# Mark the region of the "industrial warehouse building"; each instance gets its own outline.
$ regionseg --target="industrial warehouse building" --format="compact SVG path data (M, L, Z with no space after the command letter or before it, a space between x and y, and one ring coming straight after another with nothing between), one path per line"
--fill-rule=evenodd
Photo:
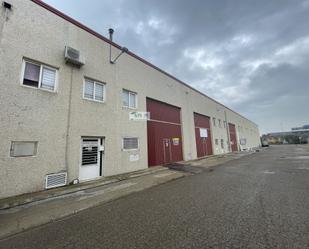
M29 1L9 0L1 6L0 13L0 106L0 198L37 191L70 183L74 180L84 181L144 169L148 167L207 156L254 148L260 145L259 133L257 125L244 117L198 91L134 54L130 52L121 53L123 48L58 11L38 0ZM121 54L115 63L110 63L110 45L112 59Z

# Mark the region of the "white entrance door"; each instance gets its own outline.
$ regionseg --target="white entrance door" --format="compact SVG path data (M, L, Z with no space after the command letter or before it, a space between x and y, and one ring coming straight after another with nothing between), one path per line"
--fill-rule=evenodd
M100 150L101 144L101 139L99 138L82 138L81 145L81 162L79 174L79 180L83 181L87 180L91 180L96 178L100 176L101 166L101 154Z

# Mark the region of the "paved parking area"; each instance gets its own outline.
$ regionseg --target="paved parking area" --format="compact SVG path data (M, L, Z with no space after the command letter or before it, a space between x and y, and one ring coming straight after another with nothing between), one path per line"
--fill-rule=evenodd
M0 248L92 248L211 248L302 248L309 248L309 146L273 146L266 150L225 163L208 171L182 178L142 191L121 198L86 210L62 220L32 229L4 240L0 241Z

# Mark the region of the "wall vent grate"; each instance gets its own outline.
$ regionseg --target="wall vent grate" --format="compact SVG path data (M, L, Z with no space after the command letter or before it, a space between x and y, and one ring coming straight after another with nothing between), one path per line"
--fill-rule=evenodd
M59 173L46 175L45 184L45 188L48 189L62 186L66 185L67 179L67 174L66 172L63 172Z

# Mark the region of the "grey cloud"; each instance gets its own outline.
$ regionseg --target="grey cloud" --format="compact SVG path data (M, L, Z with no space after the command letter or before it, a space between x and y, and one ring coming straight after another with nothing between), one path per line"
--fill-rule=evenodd
M309 0L282 0L278 1L260 0L240 0L236 1L224 0L219 1L205 0L181 1L177 0L151 1L134 0L126 1L122 0L108 1L95 0L91 1L71 0L66 1L56 0L45 0L50 4L70 15L106 36L108 27L116 28L115 40L146 59L209 95L240 112L259 124L262 132L278 130L283 126L287 129L293 126L298 126L309 122L309 116L306 106L309 101L308 93L309 77L308 69L309 43L308 25L309 21Z

